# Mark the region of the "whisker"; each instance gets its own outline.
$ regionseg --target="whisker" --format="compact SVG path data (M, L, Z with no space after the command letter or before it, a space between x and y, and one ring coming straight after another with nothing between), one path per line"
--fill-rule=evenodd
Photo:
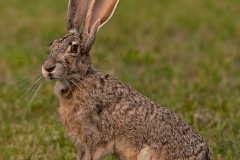
M41 42L40 42L40 44L47 44L48 41L42 37L41 35L36 33L36 32L33 32L28 30L29 34L33 35L39 38ZM42 42L42 41L44 41ZM33 43L31 42L31 43ZM44 43L43 42L44 42ZM45 45L44 45L45 46Z
M36 53L32 51L31 54L32 54L42 63L40 64L44 64L44 62L40 59L39 55L38 57Z
M38 86L34 86L30 93L29 94L19 105L20 106L25 102L26 102L29 97L31 96L34 91ZM22 98L23 98L23 97L22 96Z
M17 59L13 59L10 61L20 62L25 64L26 63L31 64L29 65L34 65L36 64L31 61L21 60ZM31 51L30 53L32 53ZM15 63L15 65L16 65L16 64Z
M71 81L71 82L75 84L75 86L77 86L82 93L86 96L87 96L77 84L75 81L67 77L66 76L67 79Z
M8 87L21 82L27 79L29 79L27 78L31 76L24 76L26 77L22 78L19 80L15 82L4 86L4 87Z
M64 75L63 77L66 83L69 87L72 93L73 93L72 89L69 84Z
M43 77L43 82L40 92L42 96L42 91L43 87L45 84L45 79Z
M26 86L26 87L16 93L20 93L30 87L33 83L30 83L30 84ZM19 88L27 83L28 83L27 79L25 82L18 86ZM34 77L38 77L41 78L42 76L37 75L33 77L29 80L36 78Z
M14 61L19 63L15 63L15 66L22 66L22 65L27 63L31 65L31 66L35 66L37 64L32 62L34 61L28 61L20 59L13 59L10 61ZM34 54L34 56L36 56L41 63L40 64L39 62L37 63L42 65L43 64L42 61L41 62L39 56L37 56L35 52L33 50L29 52L31 53L29 54Z
M30 86L21 97L18 101L17 99L17 102L13 105L15 106L27 93L37 82L43 78L44 77L41 77L37 79L37 81L30 85ZM20 105L26 101L26 100L29 96L20 104ZM30 95L32 93L31 91ZM34 88L35 90L35 87Z
M3 87L8 87L15 84L19 83L27 79L29 78L27 77L34 76L35 77L41 73L37 73L33 75L26 76L15 82L7 85Z
M30 107L33 101L33 100L35 97L37 93L40 89L42 86L44 80L43 78L40 84L35 91L26 109L22 118L21 123L22 125L22 123L25 118L26 114ZM34 89L35 89L35 88L34 87Z
M28 63L28 61L22 60L13 59L12 61L22 62L27 63Z

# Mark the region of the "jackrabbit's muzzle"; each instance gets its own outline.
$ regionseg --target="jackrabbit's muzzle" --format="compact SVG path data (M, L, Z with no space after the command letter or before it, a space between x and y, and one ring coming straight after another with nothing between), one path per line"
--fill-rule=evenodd
M43 76L47 79L60 79L63 71L63 67L62 64L58 63L55 63L55 61L51 59L48 59L44 64L42 67L42 72Z

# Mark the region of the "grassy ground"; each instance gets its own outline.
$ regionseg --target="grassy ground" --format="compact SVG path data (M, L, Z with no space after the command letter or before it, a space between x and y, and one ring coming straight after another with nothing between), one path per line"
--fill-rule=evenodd
M155 101L175 112L194 127L206 140L214 154L214 159L223 160L240 159L240 112L239 108L240 102L240 71L240 22L239 18L240 12L240 1L234 0L229 1L209 0L194 1L186 0L171 1L167 0L121 0L116 12L111 21L104 26L99 33L94 46L91 52L93 65L100 70L116 77ZM50 0L46 1L38 0L17 0L5 1L1 0L0 5L0 118L0 159L21 159L27 160L40 159L75 159L76 153L73 145L68 138L58 116L58 101L52 92L53 83L46 82L31 104L31 90L24 96L25 87L35 81L33 74L40 71L41 65L47 55L47 43L62 36L66 30L66 19L67 1ZM9 86L28 75L33 75L24 80Z

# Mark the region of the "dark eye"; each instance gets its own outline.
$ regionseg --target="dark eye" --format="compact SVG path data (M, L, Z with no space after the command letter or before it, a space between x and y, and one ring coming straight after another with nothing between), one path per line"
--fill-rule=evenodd
M72 45L71 50L72 53L77 53L78 51L78 45Z

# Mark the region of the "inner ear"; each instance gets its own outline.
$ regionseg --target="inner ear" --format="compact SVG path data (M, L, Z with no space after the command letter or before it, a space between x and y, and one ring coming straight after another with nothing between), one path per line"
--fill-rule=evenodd
M101 27L111 18L116 8L119 1L120 0L91 0L90 4L85 21L85 25L84 32L89 34L96 34Z

